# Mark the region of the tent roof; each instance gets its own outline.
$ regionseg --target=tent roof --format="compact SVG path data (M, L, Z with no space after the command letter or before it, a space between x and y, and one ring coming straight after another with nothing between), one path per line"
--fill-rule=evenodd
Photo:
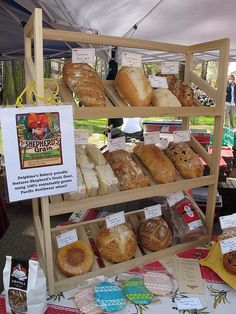
M1 35L0 48L1 59L17 58L23 56L23 29L22 22L26 22L34 8L39 7L43 9L44 20L46 27L51 27L57 29L77 30L115 36L124 36L141 39L154 40L163 42L190 45L198 43L227 37L231 39L230 46L230 61L236 61L236 1L234 0L200 0L196 1L190 0L112 0L34 0L30 1L26 0L2 0L0 3L0 31ZM75 46L70 43L55 42L44 42L45 56L49 57L58 56L64 56L64 52L69 53L71 47ZM180 59L183 57L163 53L159 56L164 60L169 60ZM206 60L213 60L216 56L215 52L210 52L209 54L199 55L199 59ZM150 61L154 60L153 52L147 53L145 59Z

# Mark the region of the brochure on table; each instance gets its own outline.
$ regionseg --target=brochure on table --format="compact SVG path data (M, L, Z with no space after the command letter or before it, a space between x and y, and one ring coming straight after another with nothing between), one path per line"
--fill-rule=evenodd
M73 119L72 106L68 105L62 106L48 106L17 108L8 108L0 110L0 116L2 131L3 149L5 160L7 183L10 202L26 199L58 194L77 190L77 182L75 152Z

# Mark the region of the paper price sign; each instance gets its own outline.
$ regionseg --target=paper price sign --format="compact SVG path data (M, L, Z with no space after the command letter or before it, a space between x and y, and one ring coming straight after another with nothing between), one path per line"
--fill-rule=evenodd
M76 229L72 229L74 230L71 230L62 234L57 236L56 239L58 248L61 248L72 243L77 241L78 239L78 238L77 234Z
M168 88L168 85L166 77L162 77L153 75L149 75L148 78L152 87L155 88Z
M170 195L167 199L168 205L171 207L178 203L179 202L183 199L184 199L184 194L181 190L180 192L177 192Z
M184 130L186 131L175 131L173 132L174 140L175 143L186 142L190 141L190 131L188 130Z
M144 134L144 144L146 145L150 144L154 144L159 143L160 139L160 132L147 132L145 133Z
M76 131L74 135L75 135L75 144L80 145L86 145L88 142L88 132L86 131Z
M86 49L84 48L73 48L72 51L72 63L93 63L95 59L95 49L93 48Z
M125 148L125 137L123 136L121 137L116 138L112 139L109 139L108 142L108 149L110 152L122 149L123 151Z
M150 206L144 209L145 219L150 219L156 217L158 217L162 215L161 206L162 205L158 204L156 205Z
M122 52L122 56L121 63L122 66L139 67L139 69L142 65L142 55L138 54Z
M161 74L178 74L179 70L179 62L162 62L161 67Z
M236 250L236 237L232 237L234 238L231 238L223 240L220 241L221 250L222 254L225 254Z
M193 297L195 298L187 298L175 299L175 302L177 306L178 310L191 310L191 309L195 310L199 310L203 308L202 304L201 303L199 298L197 297Z
M224 230L224 229L236 227L236 214L231 214L233 215L228 215L219 217L220 221L221 229Z
M116 213L112 215L106 217L106 225L108 229L113 227L117 225L119 225L125 223L125 218L124 211L123 211Z

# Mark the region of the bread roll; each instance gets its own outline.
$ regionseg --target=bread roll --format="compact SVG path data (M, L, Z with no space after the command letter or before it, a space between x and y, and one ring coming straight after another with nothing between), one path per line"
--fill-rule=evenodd
M100 107L106 105L104 89L101 79L93 68L87 64L83 63L72 63L69 59L65 64L63 68L63 77L65 82L71 90L79 99L81 104L85 106L92 107Z
M156 217L158 218L154 218L143 221L140 225L139 232L139 237L143 248L144 248L150 251L156 251L169 247L171 244L172 237L172 233L165 220L161 217Z
M139 158L147 168L150 172L156 183L166 183L175 181L176 175L176 171L172 163L160 148L153 144L146 145L142 144L138 144L134 149L134 152Z
M223 255L223 266L224 266L226 270L235 275L236 275L236 251L232 251L234 252L230 252Z
M100 229L96 237L96 241L98 249L102 257L113 263L116 263L128 260L134 257L137 247L137 242L136 237L133 231L128 224L120 224L122 225L117 225L109 229L105 226Z
M188 178L188 179L202 176L203 174L204 167L202 163L198 157L192 149L185 143L170 143L168 147L165 151L165 152L169 158L173 163L180 174L183 178Z
M115 88L118 93L123 100L131 106L149 106L152 98L152 88L148 80L140 68L132 67L122 67L118 72L115 79Z
M152 102L153 105L160 107L181 107L181 104L177 98L169 89L164 89L164 88L162 89L157 89L153 91Z

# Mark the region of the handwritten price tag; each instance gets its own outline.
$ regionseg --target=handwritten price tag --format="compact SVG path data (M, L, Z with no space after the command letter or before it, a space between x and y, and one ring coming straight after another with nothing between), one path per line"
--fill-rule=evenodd
M161 205L159 204L151 206L150 206L144 209L145 219L150 219L156 217L158 217L162 215Z
M167 199L167 201L170 207L174 206L176 204L182 200L183 198L184 200L184 194L181 190L180 192L177 192L170 195Z
M114 138L115 139L108 138L108 149L110 152L122 149L124 150L125 148L125 138L123 135L122 137Z
M179 70L179 62L162 62L161 65L161 74L178 74Z
M61 248L74 242L78 240L78 238L77 234L76 229L73 229L69 231L57 236L56 239L58 248Z
M74 133L75 137L75 144L80 145L78 144L83 145L84 145L88 143L88 132L86 131L77 131Z
M160 139L160 132L145 132L144 135L144 144L146 145L150 144L154 144L159 143Z
M203 308L203 307L201 303L199 298L198 297L194 297L192 298L187 298L175 299L175 302L177 306L178 310L191 310L191 309L195 310L199 310Z
M190 141L190 132L189 130L185 130L183 131L175 131L173 132L174 140L175 143L186 142Z
M223 254L234 251L236 250L236 237L232 237L234 238L231 238L223 240L220 241L221 250L222 254Z
M112 215L106 217L106 224L107 228L111 228L117 225L125 223L125 218L124 211L122 211L117 213L116 213Z
M221 228L223 230L229 228L231 228L236 227L236 214L231 214L233 215L228 215L219 217Z
M148 78L152 87L155 88L168 88L168 85L166 77L162 77L153 75L149 75Z
M93 48L88 48L90 49L84 48L73 48L72 51L72 63L93 63L95 59L95 49Z
M122 52L122 56L121 63L122 66L139 67L143 66L142 65L142 55L138 54Z

